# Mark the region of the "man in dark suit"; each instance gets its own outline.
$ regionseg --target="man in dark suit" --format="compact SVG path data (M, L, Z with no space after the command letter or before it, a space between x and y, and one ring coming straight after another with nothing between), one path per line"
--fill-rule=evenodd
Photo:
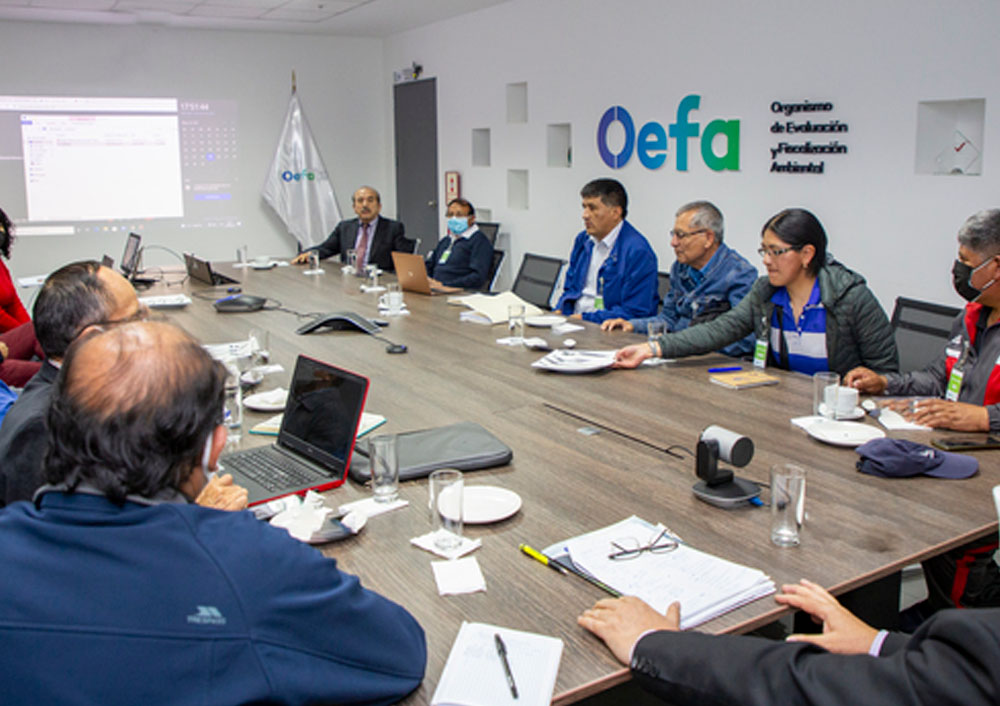
M823 633L790 636L785 643L754 637L679 632L680 606L674 602L663 616L636 597L600 601L577 621L605 641L615 656L629 667L638 684L675 706L736 704L754 706L767 704L824 706L911 705L918 706L1000 704L1000 609L942 610L923 624L912 636L875 630L855 617L818 585L804 580L800 584L784 585L777 601L802 610L823 623Z
M377 264L381 270L393 271L392 251L400 251L409 253L413 251L413 242L406 238L403 223L380 216L381 204L379 193L371 187L362 186L352 195L352 206L358 218L341 221L324 242L299 254L291 261L295 264L307 264L310 250L318 251L321 260L339 253L341 262L347 263L347 252L352 249L357 252L357 266L363 269L366 264Z

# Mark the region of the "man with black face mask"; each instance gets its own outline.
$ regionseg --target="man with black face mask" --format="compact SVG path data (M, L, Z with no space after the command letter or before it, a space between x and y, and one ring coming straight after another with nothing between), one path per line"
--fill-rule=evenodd
M869 394L934 396L941 399L904 400L891 405L912 421L931 427L964 431L1000 432L1000 325L1000 208L981 211L968 218L958 233L959 251L952 272L955 289L968 303L953 325L950 338L941 354L922 371L881 375L862 367L851 370L845 377L845 384ZM1000 571L993 557L997 544L995 537L991 540L972 543L923 563L929 594L928 600L904 612L903 621L911 626L934 611L947 606L980 607L1000 605Z

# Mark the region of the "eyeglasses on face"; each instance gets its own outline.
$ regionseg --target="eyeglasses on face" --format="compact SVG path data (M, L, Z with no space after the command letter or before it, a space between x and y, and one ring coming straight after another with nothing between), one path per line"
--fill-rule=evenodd
M670 236L679 240L683 240L689 237L702 233L708 232L710 230L703 228L687 232L676 229L672 229L668 232Z
M768 256L776 258L790 251L796 250L800 250L802 246L790 246L782 248L770 248L762 247L757 250L757 252L761 258Z

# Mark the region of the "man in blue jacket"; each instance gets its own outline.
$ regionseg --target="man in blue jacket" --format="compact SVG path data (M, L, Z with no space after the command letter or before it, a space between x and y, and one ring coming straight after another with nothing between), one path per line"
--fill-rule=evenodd
M724 221L721 211L709 201L696 201L684 205L676 212L675 223L670 233L672 246L676 259L670 270L670 288L664 297L663 306L658 316L628 320L623 318L608 319L601 325L604 330L621 329L628 332L646 333L648 322L664 321L668 332L683 330L689 326L708 321L736 306L750 290L758 275L756 268L741 255L723 243ZM754 335L749 335L743 339L722 348L721 352L734 357L750 353L754 346Z
M246 512L225 512L193 505L226 442L226 429L221 424L225 373L191 337L167 323L127 323L80 338L64 358L48 415L51 440L45 466L46 482L32 503L18 502L0 511L0 562L5 576L0 585L0 703L184 704L303 703L393 704L422 682L427 653L422 629L405 609L361 587L358 578L339 572L335 561Z
M576 236L564 283L564 289L556 307L562 314L598 323L613 318L628 318L648 317L655 314L658 306L657 277L657 258L645 237L625 220L627 213L627 196L623 186L614 179L597 179L586 184L581 191L585 230Z

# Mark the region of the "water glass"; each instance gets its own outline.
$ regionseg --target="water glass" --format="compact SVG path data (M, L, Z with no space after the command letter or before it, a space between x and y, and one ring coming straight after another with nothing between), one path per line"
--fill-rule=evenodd
M667 332L666 321L652 321L647 324L647 339L651 345Z
M770 473L771 495L771 541L780 548L800 545L800 532L804 517L805 481L805 470L801 467L787 462L772 466Z
M462 541L463 522L462 518L464 486L462 473L457 470L446 469L432 472L429 477L429 508L432 527L435 534L434 543L437 548L447 551L456 548Z
M318 250L307 250L308 262L307 269L304 273L310 275L321 274L324 272L320 267L320 258Z
M392 502L398 498L398 482L399 474L397 450L397 436L393 434L384 434L372 438L370 442L370 459L372 486L375 501L382 503Z
M369 283L368 285L370 289L378 289L378 280L379 270L376 264L371 263L365 266L366 271L369 278Z
M360 275L359 269L357 266L357 253L355 249L349 249L347 252L347 267L349 268L349 272L357 276Z
M236 259L237 263L241 265L245 265L248 261L248 246L244 244L238 247L236 253Z
M525 306L522 304L512 304L508 306L508 323L510 336L518 340L523 340L524 336L525 318Z
M223 411L224 423L228 430L229 440L234 441L240 440L242 421L242 404L241 373L235 359L228 359L224 364L226 371L224 405Z
M399 282L391 282L386 285L387 292L380 300L380 304L384 303L389 315L398 315L401 313L403 304L403 294Z
M836 419L838 391L840 383L840 376L834 372L818 372L813 374L813 415L821 416L830 419Z

